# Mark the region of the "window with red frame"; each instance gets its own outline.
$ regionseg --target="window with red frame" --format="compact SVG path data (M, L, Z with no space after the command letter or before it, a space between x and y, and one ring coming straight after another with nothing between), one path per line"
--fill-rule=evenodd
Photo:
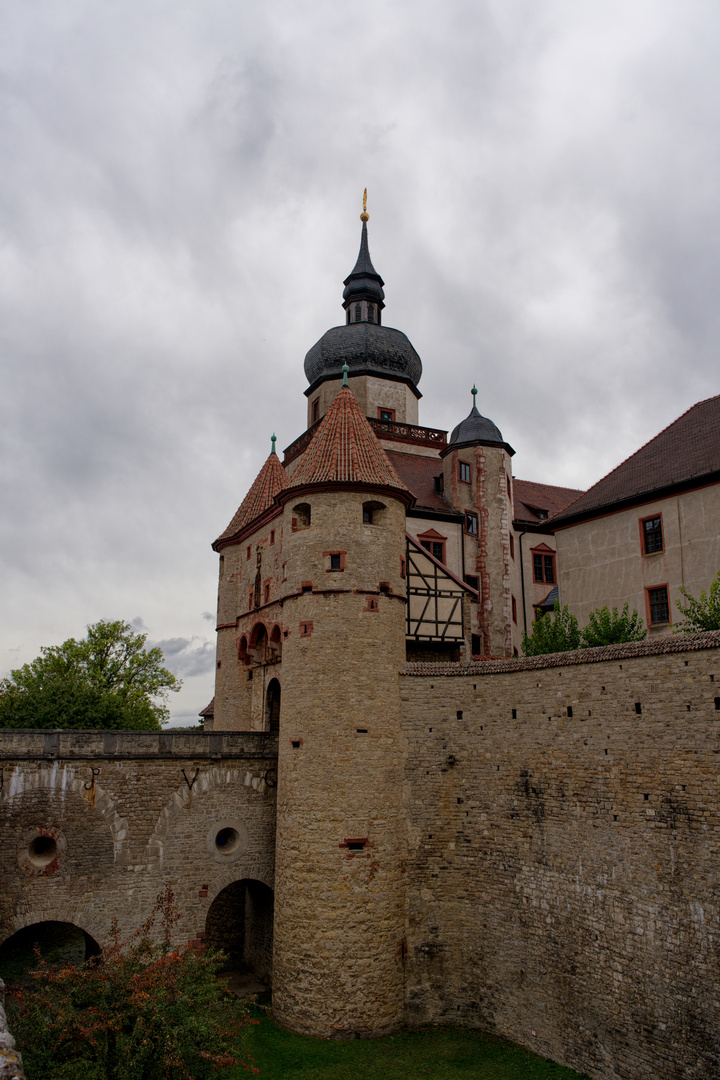
M378 417L381 421L390 422L395 422L395 410L379 407L378 410Z
M445 542L428 539L421 541L421 545L437 559L444 562Z
M533 552L533 579L535 583L555 584L555 555L541 552Z
M458 477L461 482L469 484L471 483L471 465L468 463L463 461L459 461L458 466Z
M642 549L644 555L648 555L664 551L664 543L662 523L662 514L647 518L640 521Z
M670 611L667 585L652 588L646 589L647 601L648 620L650 625L658 625L670 623Z

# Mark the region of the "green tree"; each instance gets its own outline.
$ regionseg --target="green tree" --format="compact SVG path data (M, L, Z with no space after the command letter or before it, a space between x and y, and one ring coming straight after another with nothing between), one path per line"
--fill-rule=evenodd
M174 950L171 939L179 916L169 884L159 896L150 919L126 941L121 941L114 923L110 945L84 964L67 963L52 968L39 957L30 987L12 988L7 997L8 1018L29 1075L51 1077L55 1080L203 1080L241 1063L253 1074L259 1071L243 1058L243 1029L251 1022L243 1005L235 1001L216 976L223 959L221 952L198 956L189 946ZM160 934L154 929L159 916Z
M574 650L580 648L580 633L576 617L569 613L567 606L560 609L559 601L555 600L553 613L547 613L533 622L530 635L523 634L522 649L525 656L532 656Z
M626 602L620 614L615 606L610 612L607 606L594 610L590 614L588 623L581 632L581 648L587 648L643 640L647 635L647 630L637 611L629 612L629 604Z
M681 586L680 591L687 601L687 606L677 601L677 607L687 618L675 629L675 633L694 632L720 629L720 572L710 586L709 597L705 590L701 590L699 598L695 599Z
M163 664L164 657L160 647L145 649L146 635L134 632L129 623L101 621L89 627L85 638L78 641L72 638L57 646L43 647L40 656L0 681L0 728L107 729L111 728L156 730L169 718L169 711L165 703L168 693L178 691L182 684Z

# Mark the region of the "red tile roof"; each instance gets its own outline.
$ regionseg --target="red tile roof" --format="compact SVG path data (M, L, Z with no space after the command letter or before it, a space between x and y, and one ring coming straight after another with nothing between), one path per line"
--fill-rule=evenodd
M451 512L452 508L440 492L436 491L434 478L443 473L443 465L440 458L387 450L385 452L395 470L403 482L415 496L417 508L421 508Z
M199 717L214 718L214 696L208 705L204 707L204 709L199 712Z
M589 517L616 504L646 501L663 489L688 486L720 472L720 395L697 403L567 507L552 522L563 523L578 516Z
M228 526L215 542L216 543L232 538L246 526L254 521L273 505L275 495L281 490L288 486L289 479L276 454L271 452L242 503Z
M389 487L401 492L410 500L410 493L392 466L349 387L342 387L319 425L313 439L292 476L289 486L293 488L326 483L354 483Z
M514 520L525 522L536 523L558 514L583 493L581 490L555 486L516 479L513 482L514 512ZM545 518L538 515L537 510L545 511Z

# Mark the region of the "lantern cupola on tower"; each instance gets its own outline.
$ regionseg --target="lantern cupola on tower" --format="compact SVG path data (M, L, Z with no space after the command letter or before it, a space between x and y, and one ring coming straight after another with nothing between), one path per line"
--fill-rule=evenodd
M363 211L361 215L362 227L360 249L354 268L344 281L343 306L346 311L346 324L365 322L381 324L381 312L384 307L383 280L374 268L369 252L367 223L369 218L367 211L367 189L365 189L363 199Z

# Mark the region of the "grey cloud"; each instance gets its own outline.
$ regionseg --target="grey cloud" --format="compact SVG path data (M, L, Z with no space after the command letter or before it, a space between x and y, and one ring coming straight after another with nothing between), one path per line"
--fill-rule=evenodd
M6 5L0 13L0 359L0 581L5 619L0 632L0 670L33 658L41 645L63 640L101 617L134 618L168 649L168 663L191 680L172 703L180 716L202 707L212 697L213 645L205 640L216 590L217 558L209 544L226 526L266 455L272 430L286 447L305 426L303 354L328 327L342 320L341 287L357 253L361 191L369 188L371 251L386 284L387 322L407 332L423 359L421 423L450 428L470 410L469 388L477 380L480 406L517 450L513 471L532 480L589 485L696 400L718 392L717 205L720 11L701 1L641 0L592 5L451 0L344 8L325 0L310 5L154 0L114 6L49 0L41 5Z

